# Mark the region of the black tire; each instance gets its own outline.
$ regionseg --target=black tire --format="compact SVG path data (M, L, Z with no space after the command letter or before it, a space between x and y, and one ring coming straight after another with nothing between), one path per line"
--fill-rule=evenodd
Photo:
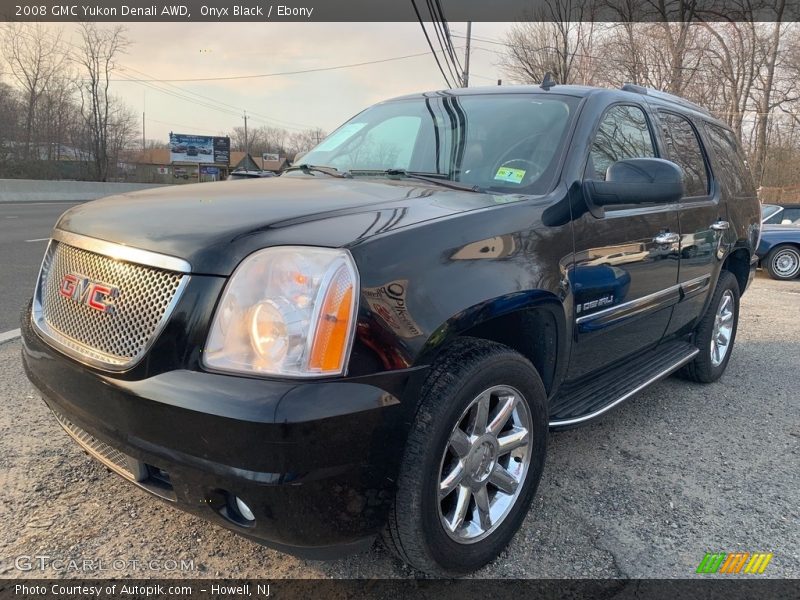
M771 278L784 281L793 279L800 275L800 248L789 244L784 244L775 247L771 250L762 264L766 269ZM781 259L791 261L787 268L781 269L779 266Z
M740 295L738 282L735 276L727 271L721 271L714 293L705 313L695 330L693 337L694 344L698 347L700 351L693 361L687 365L680 371L680 375L689 380L702 383L710 383L719 379L724 372L732 354L738 326ZM732 295L734 306L732 331L726 353L720 364L716 365L712 362L711 346L717 313L721 302L727 291Z
M396 496L384 537L384 543L401 559L420 571L437 576L453 576L472 572L495 558L508 544L521 525L536 491L544 467L548 431L546 391L536 370L526 358L504 345L473 338L462 338L434 365L422 389L416 416L409 435L398 479ZM466 409L485 391L500 385L512 387L520 392L530 412L528 447L530 461L515 500L494 530L489 530L483 539L469 543L456 542L445 530L440 513L441 503L438 493L440 473L453 428L460 423Z

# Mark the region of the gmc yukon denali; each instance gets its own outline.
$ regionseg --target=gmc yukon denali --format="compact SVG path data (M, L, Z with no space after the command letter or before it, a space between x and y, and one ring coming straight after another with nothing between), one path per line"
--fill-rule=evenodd
M740 298L754 276L761 225L759 203L733 131L699 107L679 98L630 84L616 90L546 84L539 86L478 88L411 95L374 105L341 126L280 177L161 188L103 199L69 209L55 226L23 325L25 370L64 429L91 455L127 480L176 506L269 546L305 557L326 558L364 549L378 537L401 558L420 571L441 575L466 574L493 559L508 544L525 517L542 474L549 430L572 427L600 417L647 386L675 372L696 382L713 383L726 370L735 342Z

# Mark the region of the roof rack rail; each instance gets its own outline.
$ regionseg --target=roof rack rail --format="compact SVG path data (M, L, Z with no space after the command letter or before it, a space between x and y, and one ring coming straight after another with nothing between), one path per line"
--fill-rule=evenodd
M653 98L669 102L695 110L708 115L713 115L708 109L675 95L655 89L628 83L626 83L619 88L623 91L647 95Z

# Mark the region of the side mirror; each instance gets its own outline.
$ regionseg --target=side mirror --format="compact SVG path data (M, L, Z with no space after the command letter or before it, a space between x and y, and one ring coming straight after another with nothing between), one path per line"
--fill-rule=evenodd
M615 162L608 169L605 181L584 180L585 192L592 203L598 206L604 206L624 204L658 204L679 201L684 195L683 175L680 167L671 161L655 158L634 158Z

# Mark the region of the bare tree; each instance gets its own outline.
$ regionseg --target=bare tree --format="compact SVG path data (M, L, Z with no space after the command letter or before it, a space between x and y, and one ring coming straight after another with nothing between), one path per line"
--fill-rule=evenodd
M109 91L111 74L115 70L117 57L126 50L129 44L123 26L116 26L109 28L101 28L95 23L81 23L80 28L82 43L81 52L75 59L80 68L83 79L79 85L81 101L81 110L86 126L91 147L96 179L100 181L106 181L109 174L109 147L112 136L114 102Z
M11 87L4 83L0 82L0 166L5 165L11 161L14 155L15 143L18 137L18 128L19 122L17 116L20 112L20 107L15 92Z
M592 52L595 35L598 26L592 19L596 3L577 0L546 0L530 18L539 20L514 24L506 37L507 52L500 62L501 68L512 81L524 83L539 83L548 71L558 83L592 83L593 64L596 59Z
M25 115L23 148L24 158L30 158L32 151L36 110L41 96L62 70L67 60L67 56L62 41L62 30L57 30L51 34L46 31L40 23L7 23L3 31L3 54L10 73L22 89L25 95L24 104Z
M764 67L754 82L753 90L756 113L755 132L754 175L757 183L762 184L767 154L769 115L773 109L782 104L785 99L775 98L776 73L778 66L778 58L781 51L784 27L783 16L787 0L778 0L775 6L776 14L776 21L770 25L771 33L764 41L763 48Z
M720 117L728 123L741 139L745 113L749 106L751 91L756 73L759 69L757 47L759 42L757 29L751 17L749 21L707 24L703 24L704 30L710 39L706 49L709 64L709 68L704 69L706 89L710 92L704 105L716 110Z

